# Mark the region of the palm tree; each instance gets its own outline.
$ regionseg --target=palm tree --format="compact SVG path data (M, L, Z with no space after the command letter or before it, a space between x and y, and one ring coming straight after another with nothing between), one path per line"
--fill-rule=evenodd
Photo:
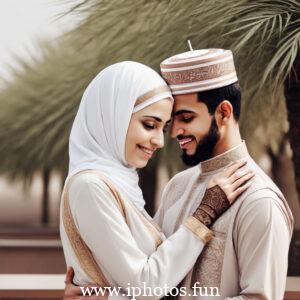
M42 58L30 63L20 59L21 70L14 70L14 80L6 83L6 87L0 94L0 172L29 180L36 171L59 169L63 175L67 171L67 145L71 125L84 89L94 76L104 67L112 63L123 60L134 60L139 61L159 70L159 64L165 57L188 50L186 40L191 39L195 48L218 47L230 48L234 51L238 73L243 89L243 99L242 130L250 145L269 144L275 149L286 129L285 103L289 112L290 129L298 189L300 189L299 142L296 137L300 127L297 117L299 93L296 74L299 73L299 2L290 0L281 1L219 0L161 0L114 0L106 1L84 0L67 13L81 16L81 21L75 28L63 36L55 43L40 42L44 53ZM171 151L160 156L160 161L169 165L170 172L179 167ZM142 182L155 182L157 161L150 166L151 172L144 171ZM153 208L154 190L145 193ZM257 141L257 134L260 130L266 134Z

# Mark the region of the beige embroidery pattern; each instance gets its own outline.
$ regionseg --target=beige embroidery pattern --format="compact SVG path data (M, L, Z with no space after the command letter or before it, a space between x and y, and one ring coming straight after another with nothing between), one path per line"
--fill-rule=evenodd
M221 288L221 281L225 249L225 245L229 226L238 206L234 207L233 207L225 213L213 225L211 229L213 231L214 235L210 242L207 244L198 258L194 266L192 273L191 284L191 288L195 282L201 282L201 286L212 286Z
M195 282L201 282L201 286L211 286L220 288L222 270L222 266L224 257L225 245L225 235L220 234L214 231L214 236L211 240L206 246L198 258L194 266L192 275L191 288Z
M227 75L235 72L234 62L231 59L230 61L222 63L196 68L189 70L185 70L173 72L162 72L163 77L169 85L173 85L180 84L189 83L208 80Z
M239 146L239 147L221 155L219 156L221 157L216 157L208 160L201 163L201 167L202 173L206 173L220 169L230 164L231 163L241 159L249 155L246 147L245 143L244 143Z

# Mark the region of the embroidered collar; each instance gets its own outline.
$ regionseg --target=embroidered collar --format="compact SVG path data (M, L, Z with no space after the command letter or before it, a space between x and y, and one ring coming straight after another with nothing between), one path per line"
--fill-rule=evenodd
M245 141L242 141L242 143L235 147L223 153L205 161L201 162L199 166L202 174L218 170L217 169L223 168L231 163L243 158L249 156Z

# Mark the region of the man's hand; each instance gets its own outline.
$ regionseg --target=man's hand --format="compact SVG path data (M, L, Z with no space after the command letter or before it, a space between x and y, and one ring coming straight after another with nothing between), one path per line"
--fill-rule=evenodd
M87 298L93 300L108 300L108 295L106 292L105 296L89 296L87 297L83 296L80 287L73 284L74 271L72 267L69 267L66 274L65 283L64 297L63 300L86 300ZM86 285L88 286L82 286L85 288L98 286L96 285Z

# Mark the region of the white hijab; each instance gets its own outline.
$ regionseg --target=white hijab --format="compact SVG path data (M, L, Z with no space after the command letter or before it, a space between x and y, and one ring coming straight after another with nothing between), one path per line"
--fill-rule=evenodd
M134 62L126 61L109 66L98 74L92 81L84 92L79 108L72 127L69 142L69 169L68 178L80 171L87 169L91 169L98 170L112 182L123 197L129 199L135 204L138 209L143 210L145 203L141 190L138 184L138 175L135 168L130 167L126 161L125 156L125 144L127 131L132 114L144 108L149 105L166 98L173 99L170 91L163 79L152 69L144 65Z

